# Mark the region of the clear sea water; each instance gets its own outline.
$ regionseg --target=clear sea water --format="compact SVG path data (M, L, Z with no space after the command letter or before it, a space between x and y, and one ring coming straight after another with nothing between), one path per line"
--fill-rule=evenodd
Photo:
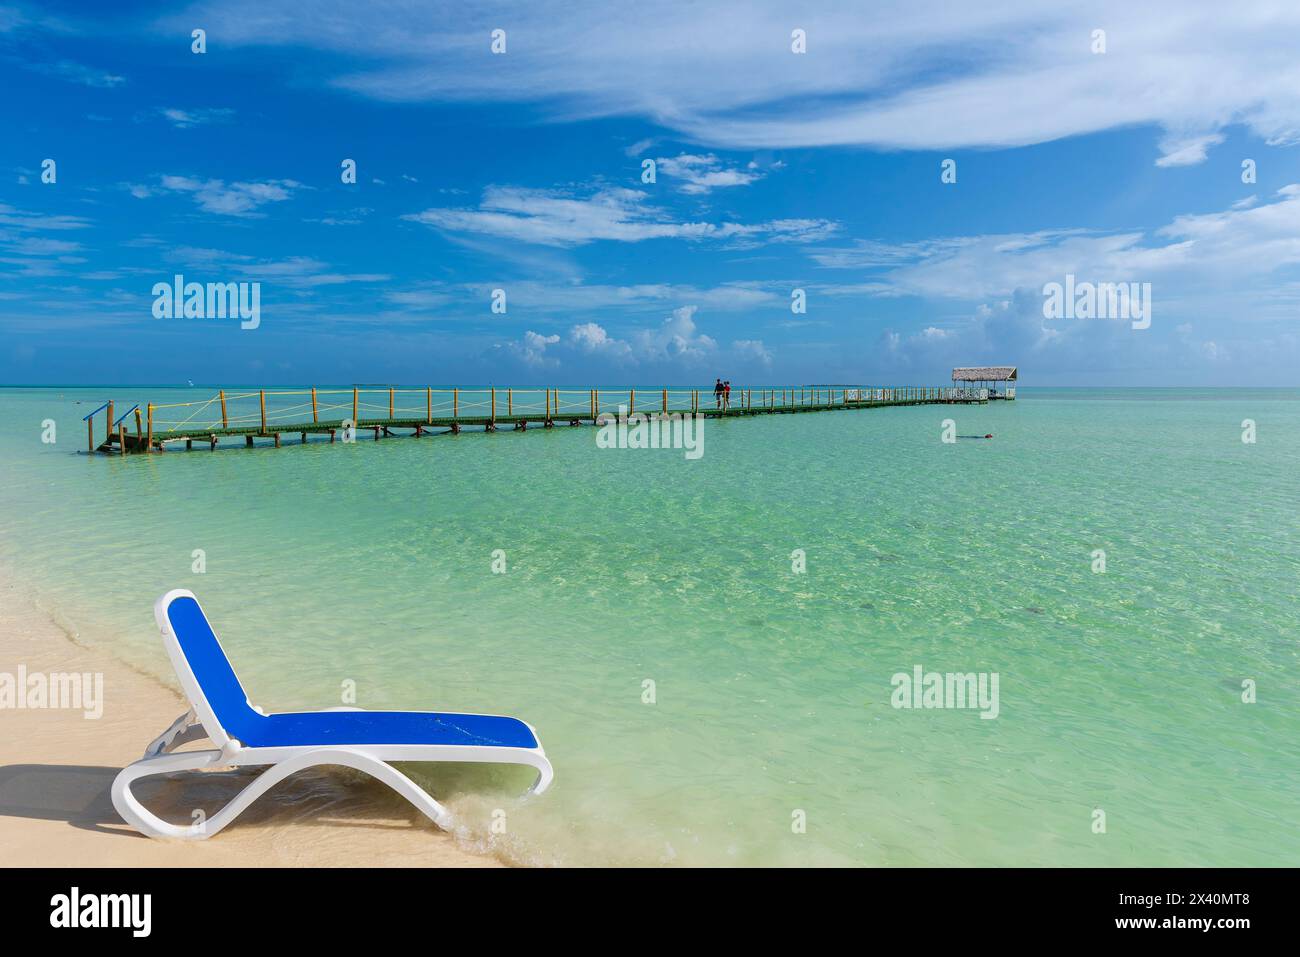
M0 389L0 558L64 625L144 671L170 675L152 620L152 600L169 587L191 587L204 603L255 702L272 711L334 706L351 679L362 707L484 711L518 715L536 726L558 775L550 792L519 803L530 776L520 769L411 769L453 808L472 839L509 861L534 864L1165 865L1300 865L1300 390L1031 390L1012 403L771 416L707 424L704 457L688 462L680 451L598 449L591 427L265 449L118 457L86 455L82 415L112 395L120 412L136 401L208 397L210 389ZM895 710L891 677L919 665L931 672L998 672L1000 716L986 721L974 710ZM950 416L961 434L996 438L941 443L941 421ZM496 808L507 811L508 833L488 833ZM56 445L40 442L45 418L58 425ZM1241 442L1243 419L1257 422L1257 443ZM792 573L793 550L805 550L807 574ZM1242 703L1243 680L1256 682L1257 702ZM206 573L192 572L193 550L206 551ZM505 551L506 574L491 572L495 549ZM1096 549L1106 551L1106 573L1092 571Z

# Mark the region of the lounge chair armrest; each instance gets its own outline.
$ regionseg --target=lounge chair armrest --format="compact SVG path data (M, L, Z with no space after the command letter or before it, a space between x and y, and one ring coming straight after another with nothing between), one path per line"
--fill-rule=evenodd
M191 708L178 718L145 749L144 757L148 758L169 753L183 744L209 737Z

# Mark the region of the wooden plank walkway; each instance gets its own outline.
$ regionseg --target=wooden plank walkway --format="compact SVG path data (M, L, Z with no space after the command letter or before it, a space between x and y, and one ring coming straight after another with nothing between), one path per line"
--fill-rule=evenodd
M207 400L135 406L115 419L112 400L88 415L88 450L117 454L163 451L180 442L189 450L197 442L214 450L223 438L242 438L249 448L261 437L280 447L282 436L297 436L303 444L309 435L327 436L332 443L350 430L356 439L369 432L374 440L395 434L394 429L408 429L417 437L429 432L459 433L465 427L493 430L597 424L620 415L695 415L718 418L941 404L987 404L988 391L952 387L798 386L794 387L732 390L730 405L720 408L709 390L431 389L319 389L218 393ZM105 422L102 441L96 441L95 419L103 411Z

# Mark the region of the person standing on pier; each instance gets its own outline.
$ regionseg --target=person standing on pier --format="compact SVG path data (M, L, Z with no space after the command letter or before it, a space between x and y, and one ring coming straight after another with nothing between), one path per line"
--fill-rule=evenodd
M717 378L715 384L714 392L715 394L715 406L720 410L722 407L722 403L724 388L721 378Z
M725 380L723 388L723 410L729 410L730 406L730 399L731 385L729 380Z

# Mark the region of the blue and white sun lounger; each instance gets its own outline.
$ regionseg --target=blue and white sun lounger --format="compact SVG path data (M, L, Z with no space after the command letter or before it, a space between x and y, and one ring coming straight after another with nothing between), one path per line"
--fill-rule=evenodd
M155 604L155 614L171 662L192 707L147 747L143 758L120 771L111 789L112 803L122 818L145 835L195 840L214 836L266 791L291 774L314 765L343 765L370 774L406 798L440 827L449 827L451 813L389 762L480 762L525 764L538 770L538 777L528 793L543 793L553 780L553 770L531 725L511 717L451 713L366 711L350 707L315 712L269 714L251 705L194 594L181 588L163 595ZM226 806L202 822L187 826L171 825L143 807L131 792L131 784L142 777L199 769L238 766L270 766ZM217 749L169 753L184 743L209 738Z

